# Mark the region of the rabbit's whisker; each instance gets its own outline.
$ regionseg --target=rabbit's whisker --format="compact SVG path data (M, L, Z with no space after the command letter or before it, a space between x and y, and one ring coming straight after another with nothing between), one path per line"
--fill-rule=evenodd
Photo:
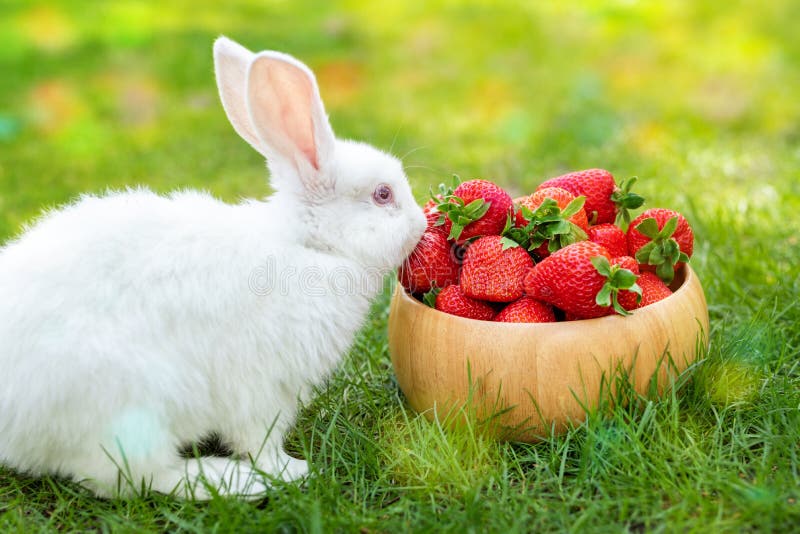
M407 169L424 169L436 174L445 174L443 173L445 172L440 169L436 169L432 167L424 165L405 165L404 168Z
M395 133L391 144L389 148L388 152L391 153L399 135L399 134L402 129L403 125L402 121L397 129Z
M399 159L402 161L404 161L406 157L407 157L413 153L423 149L429 148L431 146L429 145L423 145L418 147L410 149L410 150Z

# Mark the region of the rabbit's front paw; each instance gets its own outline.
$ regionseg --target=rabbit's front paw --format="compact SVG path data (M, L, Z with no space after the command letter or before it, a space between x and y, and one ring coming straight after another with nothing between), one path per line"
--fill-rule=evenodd
M210 498L214 493L228 497L236 497L250 500L262 498L269 488L268 483L258 471L249 467L243 462L222 458L205 457L197 460L188 460L197 464L189 468L189 480L192 481L191 471L195 471L194 476L194 498L205 500Z
M282 451L277 451L271 455L265 454L256 460L255 464L257 468L266 474L275 478L288 482L294 481L306 477L309 471L308 464L305 460L300 460L292 457Z
M286 481L294 481L305 477L309 474L309 469L307 461L293 458L287 455L288 461L285 466L283 471L281 473L281 478Z

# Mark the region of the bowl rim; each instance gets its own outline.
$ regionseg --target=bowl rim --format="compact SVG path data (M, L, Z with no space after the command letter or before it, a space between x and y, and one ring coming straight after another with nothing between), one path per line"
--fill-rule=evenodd
M682 283L670 296L642 308L636 309L630 316L623 316L616 314L596 318L542 323L528 323L487 321L463 317L446 313L431 307L414 298L400 283L396 281L395 298L400 298L403 304L420 307L420 313L433 313L447 316L449 320L463 323L465 327L471 324L480 323L481 325L494 324L499 328L516 329L524 328L528 329L565 328L569 327L580 328L588 324L599 325L604 321L608 323L615 321L630 319L654 313L659 309L668 305L689 290L688 288L697 276L688 263L684 263L679 269L683 279Z

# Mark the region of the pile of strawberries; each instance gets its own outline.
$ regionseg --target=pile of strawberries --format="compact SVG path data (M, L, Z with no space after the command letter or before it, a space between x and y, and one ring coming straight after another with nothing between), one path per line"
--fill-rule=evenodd
M429 222L422 239L399 271L399 280L408 292L440 311L473 319L507 322L547 322L595 318L616 313L623 315L667 297L676 271L693 253L693 232L685 218L675 211L659 208L647 210L631 221L629 210L641 207L645 199L631 191L635 177L618 185L610 173L599 168L562 175L543 182L532 195L512 199L507 192L492 182L477 179L440 187L423 209Z

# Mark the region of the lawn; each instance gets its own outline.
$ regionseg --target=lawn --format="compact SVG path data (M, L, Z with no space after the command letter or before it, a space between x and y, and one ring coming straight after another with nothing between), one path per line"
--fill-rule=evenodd
M350 531L788 531L800 524L800 220L800 38L800 4L791 0L719 2L539 2L485 1L408 3L389 0L334 2L229 1L103 2L4 0L0 14L0 243L15 235L43 208L68 201L80 193L141 184L161 192L187 187L203 188L228 201L269 194L263 160L231 130L216 97L210 50L214 37L224 33L255 49L270 48L291 52L316 70L334 128L340 136L362 139L403 156L418 199L451 174L492 179L518 194L564 171L603 166L620 178L637 175L649 206L680 207L697 232L693 265L703 283L710 308L711 329L709 353L662 398L642 398L535 445L494 442L466 432L447 432L407 409L392 372L386 340L389 283L342 367L303 411L287 447L311 461L313 476L303 483L279 486L260 504L221 499L199 505L158 496L128 501L98 501L77 485L54 479L33 480L0 468L0 530Z

